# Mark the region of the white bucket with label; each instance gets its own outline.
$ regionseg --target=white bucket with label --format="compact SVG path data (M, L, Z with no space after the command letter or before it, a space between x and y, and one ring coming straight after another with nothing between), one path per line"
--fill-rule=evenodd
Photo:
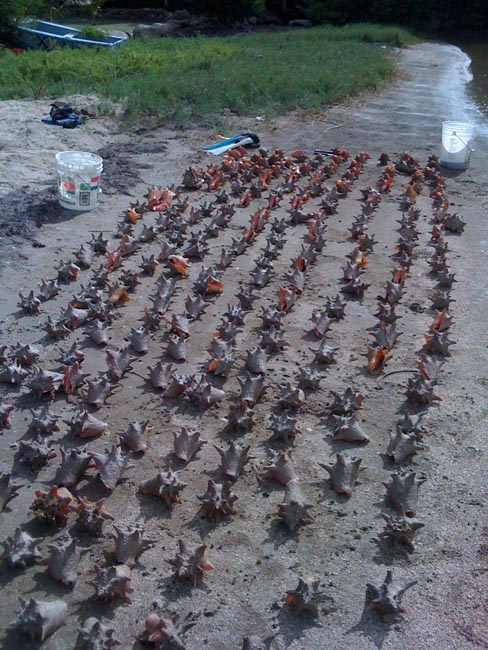
M93 153L78 151L65 151L56 154L58 198L59 204L64 208L76 211L90 211L98 206L101 174L103 169L103 158Z
M470 156L473 150L474 126L466 123L450 121L447 121L442 123L442 138L440 164L446 167L456 169L468 169Z

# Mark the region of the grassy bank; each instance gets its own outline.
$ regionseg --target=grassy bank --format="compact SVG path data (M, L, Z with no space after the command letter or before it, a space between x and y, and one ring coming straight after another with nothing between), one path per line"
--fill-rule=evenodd
M396 74L391 48L376 47L377 42L401 47L416 40L404 30L370 25L358 25L341 28L319 28L276 33L260 33L219 38L160 39L152 41L131 41L124 47L113 51L85 49L45 52L33 51L15 56L8 51L0 52L0 99L53 97L57 98L76 93L96 93L102 99L125 102L124 118L130 121L148 119L153 123L168 123L181 127L192 120L214 119L225 110L239 114L277 114L291 110L316 111L333 102L379 88Z

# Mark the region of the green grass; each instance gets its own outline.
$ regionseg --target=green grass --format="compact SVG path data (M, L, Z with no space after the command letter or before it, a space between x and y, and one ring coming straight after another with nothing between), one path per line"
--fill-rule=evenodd
M310 113L320 110L331 103L380 88L397 73L391 49L371 46L379 42L401 46L414 42L415 38L401 29L367 25L357 25L340 28L317 28L276 33L261 33L220 38L161 39L150 41L133 40L122 48L109 51L102 49L60 49L50 52L32 51L16 56L7 51L0 55L0 99L39 97L43 92L46 97L60 97L77 93L96 93L102 100L124 102L124 119L130 122L148 120L153 124L168 124L183 126L191 121L216 120L223 112L241 115L258 114L276 115L295 110Z

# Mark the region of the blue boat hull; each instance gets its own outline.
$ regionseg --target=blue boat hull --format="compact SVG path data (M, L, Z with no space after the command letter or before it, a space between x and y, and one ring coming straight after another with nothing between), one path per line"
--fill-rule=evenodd
M28 49L32 49L51 50L57 47L61 46L73 48L84 47L115 47L123 45L127 40L128 36L112 36L108 34L103 40L91 40L84 37L82 30L69 26L37 20L27 20L18 25L14 37L17 44L21 47Z

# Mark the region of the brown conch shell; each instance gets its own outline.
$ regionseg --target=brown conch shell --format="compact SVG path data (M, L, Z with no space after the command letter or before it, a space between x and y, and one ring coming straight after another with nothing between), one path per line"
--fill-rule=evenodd
M108 300L109 304L113 306L126 304L130 300L129 296L127 292L127 286L122 285L117 281L109 287L109 295Z
M105 499L101 499L96 502L90 502L86 497L82 497L75 509L78 514L76 525L76 527L79 531L84 532L96 537L100 537L102 534L102 529L104 521L114 519L114 517L105 511Z
M0 473L0 511L1 513L9 501L18 495L17 490L22 486L16 485L10 481L11 477L11 473Z
M113 637L114 629L104 625L96 617L90 617L84 621L83 625L79 630L74 650L111 650L115 647L122 644Z
M153 366L148 366L149 374L149 380L153 388L165 390L167 388L172 376L173 368L171 364L164 364L160 361Z
M14 360L12 363L4 365L0 365L0 383L8 384L13 385L20 385L25 377L26 377L29 372Z
M21 308L24 313L32 315L36 315L40 313L41 300L35 295L32 289L29 294L25 296L19 291L20 302L16 305Z
M323 339L330 328L334 321L333 319L329 317L328 313L319 309L315 309L312 313L311 321L314 325L313 332L319 339Z
M325 306L326 311L329 317L338 320L344 318L345 310L345 302L343 302L338 293L335 298L327 298Z
M155 613L149 613L145 620L145 630L138 638L143 645L150 645L161 650L165 648L173 650L185 650L186 646L180 636L180 632L177 627L179 617L175 615L172 619L160 617Z
M369 283L366 283L357 278L356 278L349 281L341 288L341 292L351 295L355 297L361 298L368 287L370 286Z
M54 485L47 492L40 490L35 491L35 498L30 508L34 513L36 519L42 523L51 524L56 524L62 526L66 524L69 514L73 509L74 497L68 489Z
M120 564L125 564L132 568L136 563L138 558L144 551L148 549L154 544L156 540L147 539L143 537L143 529L139 526L130 526L126 532L114 524L115 533L113 533L115 540L115 557Z
M330 392L334 399L334 400L329 409L330 413L337 415L350 415L360 409L365 396L359 392L349 387L341 394L332 390Z
M119 447L113 444L111 451L107 454L90 452L94 460L95 466L99 474L100 479L109 492L114 490L121 477L123 471L128 465L129 455L123 455Z
M37 410L31 410L33 418L30 424L30 428L37 434L46 435L60 430L58 423L60 416L50 411L48 405L46 405Z
M442 224L445 230L458 234L462 233L466 224L456 213L451 215L449 214L444 217Z
M231 480L234 481L242 474L244 467L250 458L248 454L250 446L242 447L233 441L231 441L229 446L226 450L214 444L215 448L221 457L221 469L224 475Z
M67 421L71 433L82 438L88 438L97 436L104 432L107 428L108 424L100 420L91 414L84 408L80 408L79 412L71 420Z
M285 597L285 603L298 613L305 611L309 612L314 617L318 616L319 612L319 606L326 598L325 594L319 591L319 587L320 581L312 578L299 578L298 586L293 590L287 591Z
M370 611L374 610L378 611L383 621L386 622L391 618L404 611L401 605L402 594L417 583L417 579L402 585L394 585L393 580L392 571L388 569L386 577L382 585L377 586L367 582L366 596L368 601L366 611Z
M210 562L208 558L208 548L206 544L199 545L192 554L189 552L184 541L178 539L179 551L175 557L166 560L170 565L174 567L173 578L180 580L190 580L195 586L203 580L206 572L211 571L214 567Z
M415 550L413 540L419 530L425 525L414 518L406 516L403 511L400 517L396 518L385 513L380 513L385 521L386 525L383 531L379 533L379 537L390 539L394 547L411 552Z
M423 334L426 342L423 348L425 352L442 356L452 356L449 350L449 346L454 343L448 338L448 332L444 331L434 331L430 334Z
M431 299L433 307L440 310L447 309L452 301L449 291L442 291L439 289L434 289L431 296Z
M322 378L321 375L317 369L311 365L312 366L306 366L300 369L298 380L298 388L303 389L316 390L320 388L320 383Z
M211 407L221 401L225 398L225 391L214 386L210 383L205 375L201 375L201 376L189 392L190 399L202 409Z
M350 499L354 487L360 472L366 468L360 468L362 460L354 457L350 459L344 458L339 452L336 456L336 462L332 465L328 465L321 463L318 464L330 474L330 482L334 490L339 494L343 494Z
M66 394L70 395L76 392L77 388L85 382L85 378L89 376L89 374L81 373L79 363L80 362L76 361L72 364L63 366L64 370L63 388Z
M68 614L68 606L63 600L42 601L31 598L29 602L21 599L21 608L17 616L9 625L9 630L19 630L24 634L30 637L31 641L43 642L55 632L60 627L64 624Z
M4 401L0 397L0 427L11 427L10 413L14 410L14 405L8 402Z
M90 465L92 457L85 448L75 448L67 452L61 446L60 451L62 458L62 464L58 471L54 480L56 484L69 488L77 485Z
M47 301L55 297L60 291L58 284L57 279L52 279L47 281L43 278L41 278L41 281L38 285L38 290L37 297L43 302Z
M231 481L222 484L216 483L210 478L206 492L201 495L196 496L202 503L200 511L202 516L212 518L219 522L221 518L236 513L234 505L235 501L238 500L238 496L231 492Z
M73 281L77 279L79 275L81 270L79 266L74 263L69 261L67 262L61 261L55 269L58 273L57 274L57 279L61 282L69 282Z
M314 354L314 362L320 364L331 364L336 363L335 357L335 353L338 349L329 346L327 340L323 339L317 349L309 348Z
M383 482L388 500L395 509L409 517L414 517L417 511L418 489L427 479L417 479L415 472L409 472L401 471L390 474L392 479L389 483Z
M176 334L168 334L168 344L166 350L166 354L176 361L186 361L188 355L187 348L187 338Z
M78 250L74 254L74 255L78 262L80 267L87 269L91 266L93 260L94 252L92 246L89 244L82 244Z
M17 567L22 568L32 565L41 560L42 556L37 546L44 538L33 538L27 532L23 532L20 528L16 528L14 535L1 542L5 550L0 557L0 561L7 564L13 568Z
M117 432L117 435L120 437L122 444L129 448L133 453L145 452L148 446L146 441L147 435L152 429L148 424L148 420L143 423L136 421L132 422L126 430Z
M56 581L71 587L75 585L77 579L78 567L81 555L81 551L76 547L76 540L72 538L70 534L66 533L52 543L47 547L50 552L49 557L43 560L43 564L47 565L51 577Z
M210 362L207 367L208 372L212 372L213 374L228 377L233 366L235 362L234 356L232 354L228 354L221 357L213 358Z
M261 472L257 472L257 477L259 481L269 479L274 480L282 485L287 485L292 480L298 479L289 455L284 451L275 453L268 465L263 468Z
M101 379L93 380L87 379L88 388L85 391L84 396L86 403L94 406L98 409L102 407L108 397L111 393L114 387L114 385L104 377L99 378Z
M366 371L371 374L382 370L387 358L388 354L388 349L382 346L376 347L367 346L367 357L368 361Z
M299 387L293 387L291 383L287 383L286 387L282 391L279 401L280 406L285 409L299 408L305 404L306 398L304 391Z
M108 331L109 327L107 323L98 319L91 322L88 327L86 331L92 342L96 345L105 345L108 341Z
M173 471L170 469L167 471L163 471L159 473L153 478L142 482L139 487L139 491L143 494L154 496L160 498L166 506L170 506L174 503L180 502L180 497L179 493L185 488L187 484L180 480L178 471Z
M178 336L186 338L190 337L189 325L189 321L186 315L180 314L173 314L171 321L171 331Z
M185 313L187 318L191 321L198 320L200 316L204 313L208 305L208 303L200 296L192 297L194 296L188 296L185 302Z
M189 265L188 261L184 256L178 255L169 255L166 260L168 265L173 272L184 277L187 277L189 272Z
M185 427L182 427L180 434L173 432L174 440L174 453L179 459L186 463L190 462L207 441L203 440L199 431Z
M99 235L92 234L92 238L89 244L95 253L106 254L109 248L109 240L104 238L103 232L99 232Z
M155 257L153 254L147 257L142 256L142 261L140 265L142 272L150 276L154 276L155 273L159 265L159 261Z
M300 525L306 523L310 523L314 521L313 516L308 511L314 506L305 501L300 489L298 479L294 478L286 484L283 502L279 505L277 514L282 520L292 533Z
M226 431L233 432L245 431L251 429L254 424L254 410L245 402L239 402L230 409L229 413L225 418L227 422L225 429Z
M189 374L181 375L175 372L171 372L171 380L165 390L164 389L163 397L167 397L174 398L179 396L183 394L189 387L193 381L194 375Z
M250 351L246 351L246 358L245 365L246 369L252 373L257 374L266 374L267 367L266 364L266 355L264 349L257 347Z
M241 387L241 391L240 400L251 407L255 406L265 393L267 388L264 384L264 379L261 375L257 376L252 375L246 372L244 375L244 380L238 377L238 381Z
M43 370L39 368L35 368L29 378L28 385L32 392L40 399L43 395L48 394L52 400L55 394L63 384L64 378L63 374L56 372Z
M253 305L253 300L257 297L254 294L254 288L252 284L250 284L245 287L241 286L239 291L237 292L236 296L243 310L251 310ZM244 249L248 246L244 243Z
M396 339L401 335L397 333L395 324L393 323L388 324L382 321L370 330L375 339L375 343L376 347L381 347L387 350L391 350L394 346Z
M25 366L30 366L34 364L39 358L40 354L39 350L35 347L29 344L23 345L18 343L12 347L12 356L20 365Z
M418 450L423 448L415 433L404 433L400 425L397 424L396 431L389 433L390 439L386 453L392 459L394 463L399 463L401 462L410 456L415 454Z
M204 268L198 277L194 285L195 292L203 296L222 293L224 288L224 283L217 276L217 271L211 268Z
M263 322L263 329L269 329L273 327L278 329L282 327L282 321L284 316L284 312L280 310L275 306L270 306L266 308L262 306L262 313L261 317Z
M279 289L278 308L280 311L287 312L291 310L296 301L297 297L297 293L292 289L281 287Z
M125 601L129 600L129 594L133 593L132 582L132 573L130 568L124 564L119 564L114 566L106 568L98 566L95 567L97 575L93 580L86 582L96 588L97 597L103 599L108 600L112 606L115 600L119 598Z
M422 377L426 380L430 381L434 383L438 380L444 361L441 359L436 359L429 356L425 355L421 355L421 359L417 363L417 367Z
M74 342L69 349L61 350L61 354L57 359L63 366L67 365L68 366L73 364L77 361L80 367L85 358L85 354L77 348L76 342Z
M273 414L270 427L274 434L273 439L281 440L288 444L293 442L300 431L300 429L297 423L297 419L291 416L286 412L283 413Z
M78 308L74 307L70 304L67 309L64 309L62 313L62 318L65 324L69 329L74 330L81 326L87 321L91 314L90 310L86 309Z
M352 415L344 416L333 416L335 421L335 427L333 433L333 440L336 441L340 440L350 442L363 442L365 443L369 442L369 437L362 429L356 420L358 414L354 413Z
M36 471L41 467L47 465L50 460L56 456L56 452L52 448L53 441L46 440L40 436L38 436L32 440L21 440L18 445L19 453L19 462L30 465L32 470Z
M129 339L130 344L134 351L139 354L145 354L149 350L149 346L151 341L151 336L144 325L136 329L132 327L131 332Z
M408 386L406 392L407 399L414 405L429 405L442 399L434 393L435 383L424 378L423 376L419 375L420 376L408 379Z
M115 350L108 348L105 351L109 377L114 381L120 380L127 370L131 367L130 352L129 348L127 345L126 347Z

